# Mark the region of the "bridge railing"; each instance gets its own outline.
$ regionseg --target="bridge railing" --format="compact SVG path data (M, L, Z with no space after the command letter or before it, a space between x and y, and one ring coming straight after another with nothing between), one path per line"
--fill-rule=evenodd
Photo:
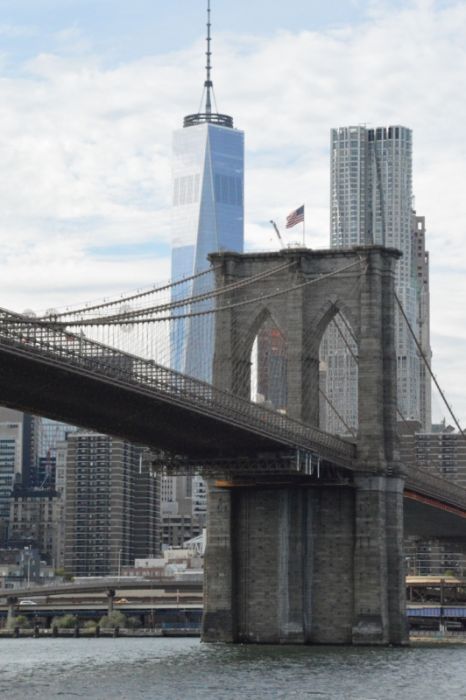
M171 401L185 405L189 404L197 410L207 413L294 447L315 452L350 467L356 455L356 446L351 442L304 424L289 417L218 389L207 383L187 376L156 363L90 340L82 334L78 335L44 322L36 321L0 308L0 344L14 346L20 351L49 358L98 375L104 375L123 382L134 384L153 391Z
M411 466L407 466L406 488L414 491L419 494L439 500L443 500L464 510L466 506L466 489L448 480L425 469L421 469Z

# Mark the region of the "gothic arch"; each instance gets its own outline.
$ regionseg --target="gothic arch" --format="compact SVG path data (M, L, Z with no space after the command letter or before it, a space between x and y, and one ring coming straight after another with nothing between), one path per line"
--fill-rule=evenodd
M241 350L238 355L242 358L250 358L251 353L254 342L262 326L269 320L276 326L285 339L287 339L287 335L281 325L277 321L273 312L267 306L263 306L256 315L246 329L244 329L240 343Z
M343 302L341 299L335 296L327 301L317 312L306 330L306 334L311 333L313 338L312 342L314 347L318 351L325 332L331 322L340 311L346 319L359 345L359 318L356 319L352 310L348 303Z

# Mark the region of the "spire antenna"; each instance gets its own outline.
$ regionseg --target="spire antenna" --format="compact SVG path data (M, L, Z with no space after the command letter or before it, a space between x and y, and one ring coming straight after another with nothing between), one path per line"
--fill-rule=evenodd
M211 59L212 55L211 46L212 39L211 34L211 0L207 0L207 26L206 49L206 78L204 82L204 89L200 109L201 111L205 94L205 103L204 110L196 114L187 115L184 119L184 127L194 126L205 123L210 123L229 128L233 128L233 118L230 116L212 111L212 104L214 95L213 90L213 84L211 76L212 72L212 66Z
M206 79L204 86L206 90L206 102L205 111L207 115L211 115L212 111L211 90L212 92L213 84L211 78L211 69L212 71L211 58L212 54L211 49L211 13L210 0L207 0L207 48L206 55L207 59L206 70Z

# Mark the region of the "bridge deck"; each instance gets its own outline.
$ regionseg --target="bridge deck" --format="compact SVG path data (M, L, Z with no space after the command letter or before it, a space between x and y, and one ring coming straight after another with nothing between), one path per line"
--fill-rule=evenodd
M292 448L314 453L339 465L351 469L357 452L354 444L253 403L216 389L211 385L176 372L151 361L119 351L47 324L24 322L24 317L2 310L0 314L0 402L113 434L119 434L154 447L196 457L261 452ZM96 403L97 396L102 404L101 411ZM105 411L112 420L105 419Z
M315 454L338 466L352 470L357 468L355 444L301 423L283 415L216 389L210 385L163 367L152 361L143 359L40 322L25 321L25 317L0 309L0 404L115 435L178 455L209 459L273 453L292 449ZM406 486L414 492L466 511L466 490L428 472L408 467Z

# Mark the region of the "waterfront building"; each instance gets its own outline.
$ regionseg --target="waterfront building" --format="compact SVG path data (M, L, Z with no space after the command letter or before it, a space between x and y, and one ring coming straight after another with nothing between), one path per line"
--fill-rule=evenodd
M207 489L205 481L199 476L166 476L162 476L161 485L162 548L182 547L185 541L199 535L205 526L207 506Z
M118 438L83 431L69 435L67 441L65 476L65 529L64 566L66 573L79 576L117 575L123 566L132 565L136 557L156 556L160 548L159 480L153 471L148 453L141 447Z
M3 441L0 445L3 445L4 450L11 450L11 438L15 441L15 465L14 473L5 465L0 471L0 481L3 485L0 489L6 498L8 490L14 483L20 483L27 487L31 485L34 479L34 473L37 463L39 438L41 419L37 417L12 409L0 407L0 422L3 426L3 430L10 434L3 439L10 440L8 444ZM3 515L8 512L8 505L4 501Z
M11 420L0 423L0 520L3 521L3 539L5 539L10 510L10 497L16 478L20 478L22 465L22 420Z
M418 421L399 423L401 435L400 454L402 462L444 478L462 487L466 487L466 443L463 436L444 422L433 427L431 432L424 432ZM466 544L461 536L453 534L449 538L408 537L405 542L405 549L408 571L416 575L444 575L449 572L462 576L466 575Z
M214 102L213 85L211 78L211 58L210 7L209 3L207 30L207 70L201 112L185 116L183 128L175 131L173 138L173 193L171 274L173 280L198 274L210 268L208 253L227 250L243 252L244 229L244 133L234 128L232 117L215 111L213 107ZM209 381L212 375L214 321L212 316L210 327L194 318L173 322L171 331L173 368L195 377ZM213 276L207 275L191 282L189 297L213 289ZM212 301L205 301L195 307L196 311L209 309ZM191 310L189 306L179 311L184 314Z
M10 546L33 546L48 563L60 569L60 533L63 515L60 497L54 490L30 489L14 489L10 499L10 508L8 541Z
M400 454L402 462L445 478L461 486L466 488L466 441L460 433L454 431L448 426L434 432L423 432L419 423L413 422L409 424L400 424L401 439Z
M162 517L162 549L182 548L185 542L202 534L204 524L200 519L189 514L165 513Z
M427 315L428 309L428 259L425 249L425 238L422 238L423 256L422 283L419 282L417 266L417 248L425 229L424 220L412 213L412 131L406 127L396 125L387 127L368 128L364 126L339 127L331 130L331 248L375 244L399 249L403 253L396 271L396 291L411 326L419 338L422 321L425 347L429 347ZM325 428L330 431L344 433L357 426L357 349L345 323L340 323L340 329L331 324L324 337L321 348L323 390L337 411L327 407ZM424 375L422 383L420 362L415 343L400 313L396 311L396 338L399 414L407 419L423 420L423 426L429 427L430 406L429 387ZM353 352L347 348L353 343Z
M52 582L54 578L54 572L53 567L49 566L41 560L40 551L33 546L28 545L17 548L16 547L0 548L0 588L7 589L23 588L31 583L40 584L44 584Z

